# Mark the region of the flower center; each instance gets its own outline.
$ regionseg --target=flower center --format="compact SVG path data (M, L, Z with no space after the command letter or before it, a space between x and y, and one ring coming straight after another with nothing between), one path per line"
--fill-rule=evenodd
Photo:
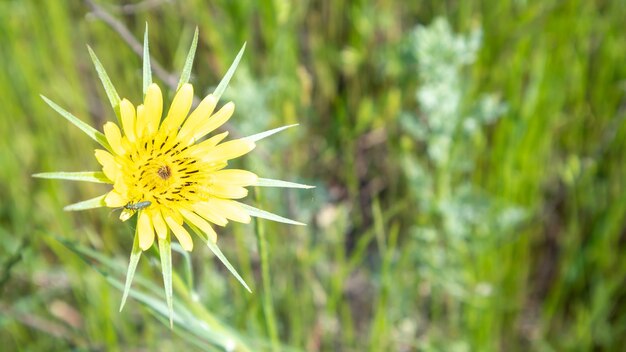
M141 143L137 143L137 148L128 155L128 171L125 175L124 180L130 192L129 199L136 201L150 201L156 206L171 206L176 203L197 198L198 185L202 183L205 178L199 168L200 161L189 155L187 147L183 147L172 138L158 134L144 139Z
M167 165L160 167L157 172L160 177L164 180L167 180L171 175L171 170L169 166Z

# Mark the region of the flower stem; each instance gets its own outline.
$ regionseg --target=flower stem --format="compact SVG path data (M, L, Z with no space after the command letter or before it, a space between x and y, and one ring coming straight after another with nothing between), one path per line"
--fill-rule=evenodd
M257 238L258 251L260 256L261 264L261 272L263 287L263 309L268 332L271 342L273 351L280 351L280 345L276 324L273 304L269 269L267 243L265 236L265 229L261 221L257 219L255 222L255 230ZM255 190L255 198L257 205L262 200L258 186Z

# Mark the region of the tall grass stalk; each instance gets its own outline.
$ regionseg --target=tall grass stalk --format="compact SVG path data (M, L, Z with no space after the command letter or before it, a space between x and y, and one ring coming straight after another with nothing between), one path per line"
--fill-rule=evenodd
M261 273L263 288L263 309L267 331L271 341L273 351L280 351L280 342L277 327L275 313L273 304L272 283L270 275L269 252L263 221L257 219L255 222L255 231L258 251L260 259ZM257 204L261 204L262 199L261 190L257 187L254 193Z

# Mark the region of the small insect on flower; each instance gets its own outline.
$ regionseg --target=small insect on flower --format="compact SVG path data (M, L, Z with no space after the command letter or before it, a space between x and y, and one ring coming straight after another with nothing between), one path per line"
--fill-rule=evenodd
M119 218L121 221L125 221L129 219L137 211L148 207L153 203L150 201L143 201L135 203L130 202L124 206Z

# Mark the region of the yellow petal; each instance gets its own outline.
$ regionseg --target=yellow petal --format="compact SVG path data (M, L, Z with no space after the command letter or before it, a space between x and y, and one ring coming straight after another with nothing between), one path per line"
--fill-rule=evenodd
M127 199L120 194L114 190L112 190L107 194L105 198L105 202L108 207L117 208L125 206L128 202Z
M118 177L115 182L113 188L113 190L117 193L121 195L125 195L125 198L130 199L128 186L125 181L123 177Z
M114 158L113 155L108 152L104 150L98 149L96 149L94 154L99 163L104 167L107 166L116 166L116 163Z
M257 181L258 177L253 173L249 171L236 169L225 169L227 170L222 170L212 173L210 176L213 183L218 184L240 186L247 186L254 185Z
M193 247L193 242L188 232L170 216L165 217L165 221L176 237L184 250L188 251L192 251Z
M167 116L164 120L161 128L167 131L177 131L189 113L193 99L193 87L190 83L185 84L179 89L174 98Z
M184 142L188 142L190 137L192 137L197 125L206 120L208 120L215 107L217 103L217 99L211 94L204 98L195 110L191 113L187 119L179 132L179 140Z
M251 217L248 214L237 202L229 200L216 198L212 198L206 202L210 210L219 215L231 220L243 223L248 223L251 221Z
M224 139L229 133L228 131L221 133L210 138L192 147L189 152L191 156L196 156L200 155L205 154L209 151Z
M120 108L122 123L122 127L125 135L130 142L134 142L136 139L135 127L136 123L135 109L132 103L126 99L123 99L120 104Z
M194 128L194 133L193 137L196 141L219 127L229 120L233 113L235 107L234 103L230 102L222 107L219 111L209 118L203 121Z
M224 160L228 160L233 159L248 153L255 148L255 143L244 139L237 139L220 144L210 149L205 151L201 156L202 160L206 162L212 162Z
M153 212L152 217L152 222L154 227L156 231L157 236L162 239L165 239L167 235L167 227L163 219L162 213L158 210Z
M139 139L143 137L147 132L147 122L146 118L144 105L139 105L137 106L136 115L136 121L135 128L136 138Z
M119 219L123 222L127 221L128 220L134 215L136 211L132 209L128 209L124 208L121 213L119 217Z
M212 195L221 198L236 199L240 199L246 197L248 193L247 189L240 186L225 185L219 184L214 184L208 188L208 192Z
M161 91L158 85L153 82L148 88L145 99L144 103L145 109L145 118L146 128L149 136L154 133L158 130L162 115L163 103L163 99Z
M212 208L205 202L201 202L193 204L192 208L194 212L201 216L205 219L212 223L216 224L220 226L225 226L228 222L226 218L214 212Z
M139 243L141 249L145 251L151 247L154 241L154 232L149 215L145 212L141 211L139 215L138 221Z
M116 161L112 154L104 150L97 149L95 152L95 156L98 161L102 166L106 177L110 180L115 182L120 172Z
M168 217L170 217L177 223L182 225L184 221L182 214L177 210L179 209L178 207L175 209L171 209L166 213L162 213L164 219Z
M111 147L116 154L121 156L125 154L126 152L122 145L121 138L121 133L117 125L111 122L107 122L103 127L105 136Z
M181 208L181 212L184 218L204 232L213 243L217 243L217 234L207 221L203 219L203 218L192 212Z

